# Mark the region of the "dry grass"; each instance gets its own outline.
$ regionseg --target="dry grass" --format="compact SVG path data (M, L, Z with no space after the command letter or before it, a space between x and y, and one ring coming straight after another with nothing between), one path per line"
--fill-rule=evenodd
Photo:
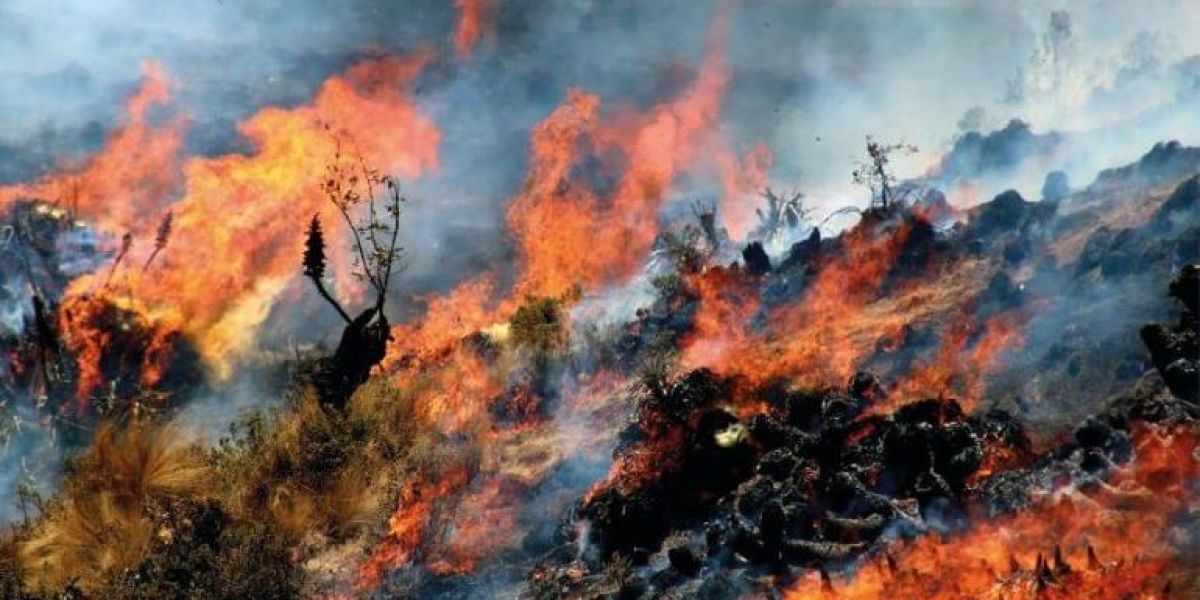
M179 496L201 497L207 494L208 469L200 452L181 442L174 428L136 425L120 430L110 425L101 425L89 448L69 465L60 496L19 545L19 557L31 587L35 589L59 589L73 582L84 590L98 585L115 572L135 565L145 553L154 533L148 509L158 499Z
M272 415L269 433L218 456L217 463L225 478L226 503L233 511L251 519L270 518L286 533L299 539L314 533L340 541L353 537L378 524L380 507L386 505L395 476L400 472L404 457L411 447L415 431L410 398L380 377L366 383L352 398L344 414L322 408L313 393L302 393L292 409Z
M364 548L373 541L393 509L396 492L407 475L443 461L441 438L434 428L422 426L413 411L413 398L420 390L398 389L385 378L374 378L359 389L342 412L321 408L314 393L302 392L278 411L244 420L237 435L211 450L187 443L171 425L137 424L121 428L105 425L98 429L90 446L69 462L62 488L43 515L7 543L27 589L49 596L74 585L88 593L104 594L117 590L154 594L156 582L129 583L130 572L155 579L170 571L172 538L181 533L163 525L173 519L188 523L187 508L212 503L222 516L220 543L202 566L233 581L245 573L257 573L254 561L240 555L240 548L257 534L278 542L293 562L305 562L329 549Z

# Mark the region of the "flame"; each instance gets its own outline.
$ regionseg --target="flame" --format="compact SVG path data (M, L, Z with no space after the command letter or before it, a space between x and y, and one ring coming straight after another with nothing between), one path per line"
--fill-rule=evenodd
M833 599L928 598L932 600L965 598L1002 599L1136 598L1149 600L1168 597L1163 589L1173 553L1166 534L1181 511L1197 498L1195 483L1200 473L1200 440L1193 429L1161 430L1143 426L1134 431L1137 459L1132 466L1118 471L1111 482L1092 494L1073 489L1060 492L1054 500L1010 517L982 521L966 533L944 537L929 535L908 544L897 544L889 553L892 568L885 556L860 566L847 580L823 584L819 577L807 576L786 593L787 600ZM1065 569L1051 564L1056 545Z
M760 192L765 189L767 182L767 174L773 163L775 157L768 147L760 143L751 148L740 162L734 154L724 147L719 147L713 157L722 183L723 194L721 198L720 211L723 223L732 239L737 240L743 239L752 230L756 217L754 206Z
M459 12L459 17L454 34L453 39L456 55L461 60L466 60L470 58L474 47L485 31L492 28L492 24L488 22L490 10L499 0L455 0L455 4Z
M751 282L738 278L727 269L709 269L689 279L689 287L697 299L697 307L691 330L682 342L687 351L686 360L692 364L717 364L730 348L739 349L752 345L751 334L745 327L731 326L731 324L744 324L759 310L760 301Z
M879 338L897 333L905 322L902 316L887 312L880 314L867 309L880 290L909 234L909 226L904 223L887 231L877 231L873 225L865 222L843 234L840 253L820 267L814 279L799 301L772 310L766 317L770 326L759 331L744 331L748 325L744 319L725 325L729 332L719 344L709 340L702 344L694 337L685 346L681 362L687 368L707 366L723 374L741 376L745 385L756 387L773 379L785 377L799 385L816 386L841 384L851 375L863 357L873 350ZM704 302L713 300L702 296L699 314L704 315L712 309L705 308Z
M64 297L58 313L58 328L64 332L63 345L76 362L77 372L74 408L79 415L87 411L89 396L99 391L107 378L136 379L142 388L152 388L158 383L171 357L177 333L146 320L136 313L128 312L100 297L83 295Z
M494 477L480 481L477 489L463 496L454 509L455 518L448 538L439 547L429 566L431 571L439 575L463 574L474 571L476 562L501 550L518 546L522 540L516 518L520 505L521 487L511 480Z
M151 270L129 269L128 264L141 265L152 250L148 243L135 243L119 279L120 292L102 286L103 276L95 273L72 281L67 295L94 293L110 296L114 303L193 337L203 358L219 377L227 374L231 360L250 347L256 331L289 279L297 273L297 250L302 242L304 219L320 211L335 219L319 187L320 179L340 140L349 140L365 162L412 179L437 166L439 131L418 109L406 92L430 56L423 54L408 58L387 57L363 62L324 83L311 103L290 109L267 107L239 125L239 131L254 145L254 153L190 158L182 163L181 197L169 205L175 223L168 247ZM83 206L115 216L104 222L132 224L135 240L151 240L165 196L166 183L139 175L138 167L167 172L162 157L176 150L178 133L155 133L142 123L147 105L165 100L165 85L160 73L151 68L145 87L130 102L131 124L117 133L77 180L110 170L121 174L99 187ZM342 244L333 244L333 258L349 259ZM141 150L124 159L131 143ZM41 184L51 190L58 177ZM139 221L123 214L143 215Z
M187 119L176 117L161 124L153 124L148 116L151 109L164 105L170 98L170 83L161 65L147 60L142 66L142 82L139 90L125 101L126 123L110 135L99 152L80 164L46 176L34 182L0 187L0 208L21 198L39 198L59 202L106 230L120 232L152 227L159 212L174 196L180 183L178 159Z
M970 412L982 401L985 389L985 377L996 370L998 357L1004 352L1022 343L1023 335L1020 327L1025 320L1023 315L1010 311L990 317L981 330L969 316L961 315L950 323L943 334L936 356L931 362L918 366L892 389L889 402L871 407L871 413L889 412L908 400L921 397L943 397L954 395L964 410Z
M693 83L675 99L655 106L645 114L622 114L607 122L599 118L599 97L576 90L569 91L567 101L532 131L530 169L520 194L510 202L506 218L520 250L523 271L516 287L517 295L559 296L576 284L591 290L631 275L648 254L658 230L658 213L675 178L704 158L704 150L718 142L714 132L730 76L725 58L725 15L719 14L708 40L705 61ZM576 176L585 156L619 160L623 166L613 192L605 197Z
M434 506L440 499L465 486L469 478L469 473L465 467L456 467L434 475L418 473L408 478L400 492L397 509L388 520L386 533L359 570L359 575L355 587L360 591L368 591L377 588L384 574L395 567L411 563L415 558L430 525Z

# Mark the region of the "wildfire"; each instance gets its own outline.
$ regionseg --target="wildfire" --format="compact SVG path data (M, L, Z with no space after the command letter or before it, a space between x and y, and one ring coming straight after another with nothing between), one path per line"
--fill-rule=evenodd
M993 371L1000 354L1020 344L1022 335L1020 326L1025 319L1014 311L990 317L982 327L977 327L971 317L961 316L951 322L943 333L937 354L931 362L917 366L893 388L890 403L871 407L872 413L889 412L906 399L953 394L963 408L969 412L979 405L984 395L986 375Z
M325 82L311 103L291 109L267 107L238 126L255 149L252 153L176 160L183 121L176 120L161 128L147 124L147 109L168 99L168 85L160 67L148 63L143 88L128 101L129 120L83 168L46 178L37 184L0 189L0 198L35 196L72 198L84 215L96 215L102 227L111 231L129 230L134 241L110 286L107 273L87 275L72 281L67 296L95 295L109 299L168 330L182 331L195 341L202 356L218 376L227 375L230 361L251 346L257 328L296 270L296 249L302 243L302 222L316 212L328 211L318 180L342 140L364 161L412 179L436 167L440 133L410 99L407 91L430 57L427 53L408 58L389 57L366 61ZM170 246L149 269L157 223L168 207L173 216ZM85 375L80 391L95 387L98 365L80 365ZM334 259L348 265L347 249L334 245ZM96 333L66 332L76 339L94 338ZM339 287L344 293L354 289L346 278ZM94 352L80 356L84 362L96 356Z
M149 61L142 64L143 80L140 89L125 101L126 122L111 134L99 152L78 165L66 165L64 169L33 182L0 188L0 208L21 198L39 198L55 201L110 232L140 231L153 226L159 213L175 195L181 180L178 163L186 120L181 115L159 124L151 119L150 111L166 104L170 98L170 83L161 65Z
M414 473L407 481L400 493L397 509L388 520L386 531L382 539L359 570L359 576L355 586L360 590L368 591L377 587L388 570L413 562L430 525L434 507L439 499L464 486L469 478L469 473L464 467L455 467L439 474Z
M823 583L818 576L809 576L797 583L787 594L787 600L909 598L951 599L964 598L1041 598L1154 599L1171 597L1164 589L1173 554L1166 537L1179 513L1196 500L1196 482L1200 472L1197 437L1189 430L1165 431L1143 426L1134 433L1138 459L1132 466L1118 471L1110 483L1100 484L1097 490L1059 490L1055 500L1011 517L978 522L970 531L949 537L927 536L908 544L900 544L869 564L860 565L846 580Z
M727 325L732 331L719 346L724 351L713 354L714 343L699 344L694 340L686 346L682 361L687 368L707 366L723 373L741 375L748 385L756 386L776 378L785 377L800 385L820 386L843 383L863 358L874 349L876 341L899 330L904 321L889 314L873 314L867 306L875 299L907 238L910 229L905 223L888 231L875 231L874 227L864 222L844 235L842 253L821 266L809 287L798 301L773 309L767 317L770 326L758 331L743 331L749 324L743 319ZM713 303L713 299L702 296L700 314L729 312L718 308L705 308L703 302Z
M674 99L655 106L642 115L628 109L602 119L599 97L573 89L563 104L533 130L530 147L530 167L521 193L508 204L507 221L521 252L522 268L517 293L556 296L578 283L588 290L627 278L642 264L658 232L658 212L667 200L670 186L683 173L713 165L711 155L717 156L717 166L729 192L742 193L761 182L770 153L763 146L753 150L743 166L739 164L716 130L730 76L725 56L727 15L720 13L710 33L704 62L691 85ZM598 159L604 174L616 182L611 194L604 195L577 174L584 159Z

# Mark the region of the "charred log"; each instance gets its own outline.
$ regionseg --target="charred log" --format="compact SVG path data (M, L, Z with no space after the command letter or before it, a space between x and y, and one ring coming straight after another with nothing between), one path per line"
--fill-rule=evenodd
M391 335L386 317L374 307L365 310L352 320L344 329L338 346L333 356L322 361L314 378L315 388L322 403L326 406L341 411L354 393L368 378L372 369L381 362L386 354L386 347Z

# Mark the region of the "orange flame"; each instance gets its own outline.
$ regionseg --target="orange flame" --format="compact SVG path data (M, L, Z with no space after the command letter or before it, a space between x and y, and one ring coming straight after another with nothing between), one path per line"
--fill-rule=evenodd
M720 207L722 221L732 239L741 240L752 230L756 218L755 205L758 201L758 194L765 189L767 182L767 173L770 169L774 160L774 156L770 149L762 144L757 144L739 162L734 154L724 147L719 147L713 158L717 165L722 184L723 192Z
M885 413L914 398L925 397L955 397L965 411L971 412L984 397L986 375L995 371L999 355L1023 342L1020 327L1025 318L1013 311L990 317L980 333L970 317L960 316L947 327L935 358L930 363L918 366L893 388L889 403L871 407L870 412ZM970 343L977 333L978 339Z
M787 600L910 598L1048 599L1093 598L1099 600L1125 598L1152 599L1165 598L1163 587L1174 554L1165 537L1174 520L1195 498L1195 483L1200 474L1200 447L1194 430L1164 431L1143 427L1133 433L1138 456L1134 465L1120 471L1096 493L1062 492L1056 500L1011 517L986 521L966 533L945 538L930 535L892 549L892 568L883 557L859 567L847 580L824 585L815 575L800 580L786 595ZM1062 565L1052 565L1053 548L1060 547ZM1039 579L1038 563L1046 564Z
M230 359L250 347L254 332L288 280L298 272L297 253L302 241L304 220L316 212L330 212L318 185L326 164L334 156L337 139L349 139L366 162L410 178L437 167L438 130L415 106L406 92L430 56L425 54L406 59L384 58L363 62L324 83L312 103L291 109L265 108L239 126L239 131L256 146L252 154L187 159L182 165L182 197L168 206L174 215L174 227L167 249L149 271L126 268L119 278L126 293L111 294L113 302L185 333L196 340L200 353L219 376L226 374ZM139 175L138 168L149 166L166 173L161 156L176 148L177 134L150 134L140 123L147 105L166 98L161 76L150 76L144 89L130 101L131 125L117 133L100 155L93 157L83 175L114 169L123 174L97 188L86 207L116 215L115 223L131 220L121 214L142 215L133 221L135 240L151 241L166 183ZM102 275L90 275L72 281L68 294L79 295L101 288ZM135 244L125 265L142 263L153 249L145 242ZM348 257L342 244L333 244L333 259ZM130 143L144 149L129 158L121 158ZM51 179L44 189L51 190L59 179Z
M401 490L397 509L389 519L384 537L361 567L356 585L359 590L366 591L376 588L388 570L411 563L419 550L430 522L434 506L439 499L466 485L470 475L465 468L454 468L432 476L420 473L413 474Z
M815 278L799 301L773 310L768 317L770 327L760 332L745 332L745 318L726 325L725 343L715 344L711 339L702 344L694 338L686 345L681 361L686 368L708 366L721 373L742 375L745 385L758 386L775 378L786 377L798 385L813 386L841 384L852 374L856 366L882 336L894 334L904 323L903 319L891 314L879 315L863 309L876 297L909 233L909 226L903 223L892 230L877 232L874 226L865 222L843 234L843 247L838 255L820 267ZM704 316L709 310L702 305L699 313ZM713 347L723 350L714 354Z
M607 124L599 119L599 98L573 89L566 102L535 128L531 142L530 169L521 193L511 201L506 218L520 249L523 268L516 295L557 296L577 284L589 289L630 276L647 255L658 230L658 213L675 178L703 157L703 148L711 146L729 75L725 57L725 16L719 15L709 38L706 59L693 84L676 99L659 105L643 115L624 115ZM573 168L587 155L606 156L620 156L625 167L611 197L603 198L586 183L576 180Z
M0 207L21 198L36 198L60 202L83 217L94 220L101 228L116 232L147 229L157 221L159 212L177 192L180 180L177 162L186 121L180 116L160 125L150 123L148 111L167 102L170 96L170 84L160 64L146 61L142 66L143 80L140 89L125 102L126 123L112 133L99 152L74 168L70 167L32 182L0 188Z
M453 38L456 55L461 60L469 59L475 45L486 30L491 29L492 25L488 22L490 10L499 0L455 0L455 4L459 11L459 17Z
M431 561L430 570L439 575L463 574L473 572L477 560L492 555L500 550L517 546L522 541L516 519L516 513L520 506L518 498L522 491L513 481L499 478L490 478L481 482L478 489L463 496L456 505L452 531Z

